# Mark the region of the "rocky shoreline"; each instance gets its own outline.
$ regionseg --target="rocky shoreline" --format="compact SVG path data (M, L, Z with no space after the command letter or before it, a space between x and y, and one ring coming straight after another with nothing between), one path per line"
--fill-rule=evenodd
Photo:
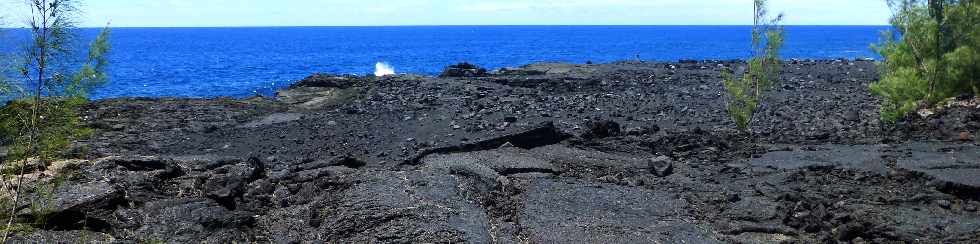
M872 60L793 60L785 63L782 85L771 93L752 126L752 136L736 131L725 113L721 71L745 65L737 61L688 61L673 63L624 62L605 64L537 64L490 72L471 65L455 65L439 77L404 75L377 77L314 75L271 97L200 99L113 99L92 102L83 114L96 133L92 139L76 143L87 157L36 174L41 182L70 174L53 192L52 218L46 228L15 237L21 242L103 241L127 243L155 242L396 243L414 242L495 243L835 243L980 242L980 141L980 99L963 97L894 125L879 122L876 101L866 86L879 78ZM22 211L23 221L38 217Z

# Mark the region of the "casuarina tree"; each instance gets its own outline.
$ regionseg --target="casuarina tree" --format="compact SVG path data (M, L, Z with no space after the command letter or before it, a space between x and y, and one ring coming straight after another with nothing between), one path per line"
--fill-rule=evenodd
M782 21L782 14L770 18L765 0L754 0L754 20L752 30L752 52L753 56L748 62L748 69L738 78L736 74L726 73L724 84L726 89L727 105L728 112L733 121L740 130L747 131L764 97L765 92L775 86L779 81L781 65L779 52L783 45L784 37L784 28L778 24Z
M5 82L7 88L3 96L7 101L0 111L0 130L8 151L3 163L2 171L6 176L2 182L4 203L3 215L7 221L1 243L5 242L9 232L13 228L17 211L21 209L24 192L32 187L24 185L23 174L44 169L53 160L71 156L68 152L71 142L89 133L88 129L82 128L78 114L81 106L87 102L89 92L107 81L106 69L108 64L107 55L110 49L108 28L103 29L93 41L86 53L75 49L78 38L78 29L75 24L80 2L73 0L28 0L24 10L31 12L26 22L29 34L20 53L12 53L14 67L12 71L1 72L14 75ZM30 202L32 209L37 203Z
M881 113L883 120L893 122L903 117L922 106L928 106L959 95L980 93L980 23L980 0L889 0L888 3L894 12L891 22L893 30L885 32L883 42L873 47L885 59L879 63L880 80L870 86L873 93L883 98Z

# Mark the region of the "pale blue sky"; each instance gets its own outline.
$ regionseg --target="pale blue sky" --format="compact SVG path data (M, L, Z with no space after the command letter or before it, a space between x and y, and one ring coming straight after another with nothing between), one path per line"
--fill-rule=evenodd
M113 27L226 26L365 26L388 25L742 25L751 23L751 0L86 0L81 26L101 26L110 21ZM785 12L787 25L885 25L890 13L883 0L770 0L772 12ZM0 0L7 11L21 9L20 0ZM16 22L17 14L7 13L9 22Z

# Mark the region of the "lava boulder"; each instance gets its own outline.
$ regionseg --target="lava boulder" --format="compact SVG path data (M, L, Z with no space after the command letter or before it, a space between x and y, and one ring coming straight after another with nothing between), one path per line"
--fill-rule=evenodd
M316 73L301 80L296 83L291 87L314 87L335 88L344 89L349 88L354 86L357 81L357 77L347 75L343 76L339 76L327 74Z
M604 120L590 122L588 126L588 131L582 135L583 138L590 139L598 139L610 137L614 137L622 135L622 129L620 124L614 121Z
M487 70L476 65L464 62L457 64L448 66L439 77L484 77L488 75Z

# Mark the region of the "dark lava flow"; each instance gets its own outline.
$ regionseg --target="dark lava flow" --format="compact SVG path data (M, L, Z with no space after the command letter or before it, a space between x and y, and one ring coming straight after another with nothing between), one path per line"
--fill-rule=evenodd
M424 242L483 243L896 243L980 243L980 148L976 137L980 122L980 106L976 98L964 97L925 117L915 115L893 126L878 121L878 100L870 95L867 86L878 78L873 61L787 61L781 85L769 94L753 125L753 137L735 131L725 112L721 71L744 65L736 62L624 63L591 65L539 64L487 73L467 65L454 66L442 77L403 75L376 78L315 75L274 96L245 99L118 99L93 102L85 112L87 122L98 131L93 139L80 142L90 159L65 169L76 173L53 192L56 206L49 228L16 237L25 242L51 242L97 240L126 243L140 242L411 243Z

